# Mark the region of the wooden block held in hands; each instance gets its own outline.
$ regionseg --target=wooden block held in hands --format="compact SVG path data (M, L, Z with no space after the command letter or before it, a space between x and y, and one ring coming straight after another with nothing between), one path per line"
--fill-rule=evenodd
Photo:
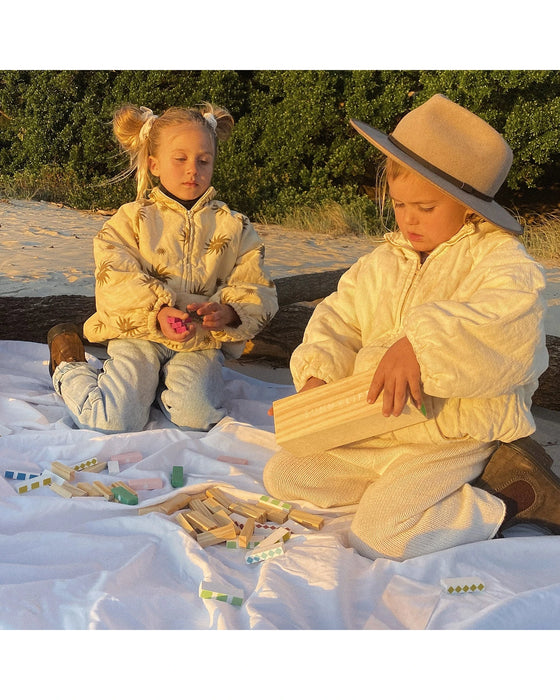
M423 409L417 409L409 399L400 416L382 416L382 396L373 404L367 403L367 396L372 378L372 372L368 371L328 384L324 385L275 401L273 405L276 439L280 446L298 456L305 456L392 431L427 420L431 415L429 397L425 397Z

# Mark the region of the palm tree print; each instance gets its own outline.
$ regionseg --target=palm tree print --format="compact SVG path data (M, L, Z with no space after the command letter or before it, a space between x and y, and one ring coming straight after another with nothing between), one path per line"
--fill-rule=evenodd
M217 255L221 255L225 251L228 246L230 242L230 238L225 234L216 234L206 245L206 249L209 254L212 253Z
M157 265L156 267L152 266L148 271L148 273L151 277L156 279L165 284L172 276L168 269L163 265Z
M97 271L96 278L97 283L101 286L105 285L109 280L109 273L112 268L109 261L103 261L99 266Z
M141 330L139 326L135 325L131 318L121 316L116 319L116 324L120 332L124 335L132 336L138 334Z

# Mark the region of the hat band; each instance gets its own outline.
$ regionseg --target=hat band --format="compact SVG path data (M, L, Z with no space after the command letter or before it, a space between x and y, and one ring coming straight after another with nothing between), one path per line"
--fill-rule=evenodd
M479 191L470 185L457 179L428 162L411 150L406 147L389 133L388 138L391 143L399 148L405 154L410 157L416 162L429 170L433 173L441 177L451 184L457 187L463 191L487 202L491 202L494 198Z

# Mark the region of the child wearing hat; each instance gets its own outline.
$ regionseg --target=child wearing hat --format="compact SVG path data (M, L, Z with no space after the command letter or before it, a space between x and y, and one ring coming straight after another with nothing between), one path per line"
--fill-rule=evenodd
M358 504L349 535L352 546L365 557L402 560L470 542L490 539L516 523L534 522L560 534L560 482L550 470L551 457L529 437L535 430L530 401L548 361L543 323L545 279L541 267L529 256L519 239L521 225L493 199L511 167L512 153L504 139L482 119L441 95L436 95L404 117L390 136L354 119L351 126L386 155L386 187L395 211L396 230L386 234L384 243L356 262L342 277L336 291L317 306L290 364L296 390L303 392L363 371L371 371L370 403L381 397L384 416L400 414L408 398L420 406L423 393L432 397L433 419L306 457L298 457L285 450L278 451L265 466L264 484L271 495L285 500L302 499L322 507Z

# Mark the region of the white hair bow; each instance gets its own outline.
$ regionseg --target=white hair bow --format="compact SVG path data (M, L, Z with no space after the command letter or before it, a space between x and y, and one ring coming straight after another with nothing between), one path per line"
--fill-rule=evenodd
M149 136L150 131L153 123L157 117L151 109L145 107L141 107L142 116L144 123L141 128L139 134L139 139L142 144Z
M203 115L205 119L214 132L216 132L217 125L217 121L214 115L210 112L207 112L203 114Z

